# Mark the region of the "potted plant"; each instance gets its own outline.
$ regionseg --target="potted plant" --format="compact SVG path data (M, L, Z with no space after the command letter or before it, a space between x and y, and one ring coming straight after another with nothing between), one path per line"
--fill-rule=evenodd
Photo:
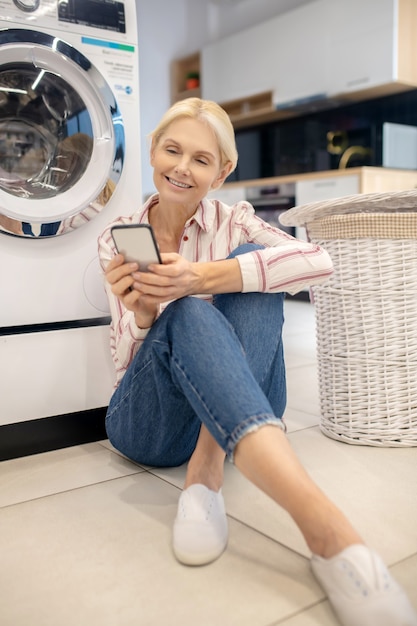
M185 85L187 90L194 89L198 88L200 84L199 73L198 71L191 71L186 74L186 81Z

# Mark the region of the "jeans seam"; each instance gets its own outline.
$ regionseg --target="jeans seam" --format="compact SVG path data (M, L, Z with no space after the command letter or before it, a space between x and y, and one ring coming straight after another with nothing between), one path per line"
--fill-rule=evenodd
M214 417L212 412L209 408L204 398L197 389L191 381L183 369L178 361L173 357L173 361L176 368L187 382L187 383L192 390L194 394L199 400L202 404L204 408L212 423L220 434L225 442L226 442L228 434L219 424Z
M117 410L118 410L122 403L132 394L133 390L133 381L147 368L152 365L152 359L150 358L132 377L132 379L125 392L119 399L116 405L112 407L110 411L107 411L107 417L111 417L112 414ZM124 383L121 381L121 385ZM116 388L115 392L116 394L117 390Z

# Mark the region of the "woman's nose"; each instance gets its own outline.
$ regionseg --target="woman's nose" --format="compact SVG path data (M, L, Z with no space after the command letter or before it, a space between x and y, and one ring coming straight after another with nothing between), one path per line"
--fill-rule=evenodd
M175 168L175 169L178 173L185 174L189 174L190 170L189 166L189 162L187 158L182 158L177 164Z

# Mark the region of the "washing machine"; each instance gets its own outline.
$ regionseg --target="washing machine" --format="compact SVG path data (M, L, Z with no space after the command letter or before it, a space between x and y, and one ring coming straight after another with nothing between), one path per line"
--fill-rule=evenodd
M135 0L0 0L0 381L0 425L86 411L107 405L114 382L114 372L109 351L109 311L97 255L97 238L107 224L119 215L133 213L140 201L140 155L138 45Z

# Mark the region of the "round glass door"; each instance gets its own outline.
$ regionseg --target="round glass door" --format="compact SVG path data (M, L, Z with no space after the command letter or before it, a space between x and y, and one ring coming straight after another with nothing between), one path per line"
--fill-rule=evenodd
M101 211L113 193L122 171L124 154L124 133L122 119L112 91L96 68L79 52L61 40L35 31L8 29L0 32L0 232L23 237L42 237L63 234L86 223Z

